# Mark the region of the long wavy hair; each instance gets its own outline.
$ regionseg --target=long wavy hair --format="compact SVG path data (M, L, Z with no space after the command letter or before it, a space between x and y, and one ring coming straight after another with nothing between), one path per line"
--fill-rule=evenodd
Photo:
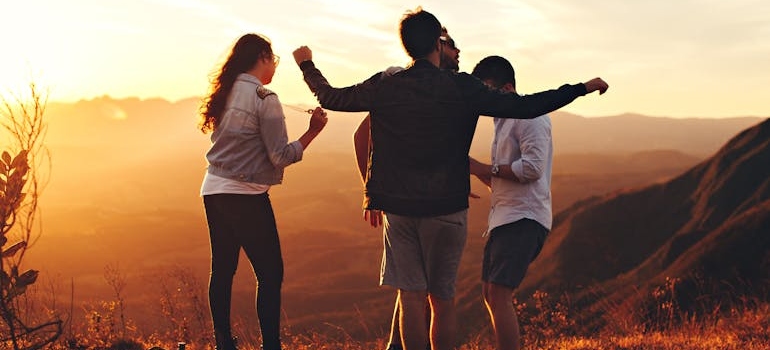
M199 128L205 134L214 131L218 125L226 106L228 96L238 75L252 69L259 59L268 58L272 58L273 53L269 39L261 35L252 33L241 36L234 45L228 57L220 69L213 74L214 78L211 80L210 93L207 97L203 99L200 109L200 117Z

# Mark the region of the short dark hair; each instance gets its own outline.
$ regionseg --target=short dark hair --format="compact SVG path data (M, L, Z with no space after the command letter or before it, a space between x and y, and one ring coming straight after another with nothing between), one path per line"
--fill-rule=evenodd
M495 88L502 88L507 83L511 83L514 89L516 88L515 71L509 61L502 57L498 56L488 56L481 60L474 68L472 72L472 75L483 81L491 81Z
M399 29L403 47L412 59L417 59L424 58L433 51L437 42L442 32L442 26L436 17L432 14L419 7L413 11L408 11L401 20Z

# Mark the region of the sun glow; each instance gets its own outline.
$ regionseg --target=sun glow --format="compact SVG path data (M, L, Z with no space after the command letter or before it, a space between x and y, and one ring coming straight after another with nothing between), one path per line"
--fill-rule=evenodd
M298 45L309 45L315 52L314 60L335 86L355 84L386 67L409 63L397 37L397 21L404 11L415 6L413 2L376 0L331 0L263 2L236 0L142 0L130 2L108 2L93 0L4 1L0 15L0 96L24 89L32 81L49 88L51 101L71 102L108 95L115 98L162 98L173 101L206 94L209 74L237 36L247 32L263 33L273 40L275 52L287 59ZM770 44L755 39L770 32L770 4L745 0L720 3L713 8L678 4L662 12L658 5L646 2L626 2L616 6L588 7L561 0L551 2L483 0L473 7L435 0L425 0L423 7L437 15L462 47L460 70L469 72L480 59L490 54L501 55L513 61L521 78L520 91L530 93L599 76L610 82L610 93L600 98L592 96L572 103L564 110L588 117L636 112L648 115L682 117L718 117L767 114L769 100L763 95L770 70L766 64ZM315 104L315 98L303 83L300 72L289 59L280 66L271 88L287 103ZM485 18L483 26L466 19ZM718 80L720 89L702 88L711 85ZM650 29L649 22L662 24Z
M34 1L11 4L9 14L35 14L39 23L46 23L45 26L36 25L26 16L4 16L0 22L0 33L4 50L0 58L0 96L8 100L22 99L29 89L29 85L33 83L40 89L55 96L76 96L79 92L70 89L74 82L81 81L75 74L75 68L83 65L71 51L79 46L73 42L79 40L74 33L68 33L66 29L68 17L65 12L59 12L60 16L52 16L53 11L42 12L37 9ZM73 37L73 41L60 39ZM53 29L58 33L50 33Z

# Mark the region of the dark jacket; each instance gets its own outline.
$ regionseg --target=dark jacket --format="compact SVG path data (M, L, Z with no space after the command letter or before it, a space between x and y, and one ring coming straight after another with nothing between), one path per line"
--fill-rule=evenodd
M441 70L428 61L418 59L411 67L390 77L384 77L379 73L359 84L344 88L332 88L311 60L300 64L306 82L323 107L330 110L351 112L370 111L371 118L372 151L366 186L367 197L371 200L365 204L367 209L376 209L399 215L425 217L449 214L468 208L468 196L470 192L470 181L468 153L479 115L506 118L531 119L555 110L586 94L584 84L564 85L558 89L524 96L491 89L469 74Z

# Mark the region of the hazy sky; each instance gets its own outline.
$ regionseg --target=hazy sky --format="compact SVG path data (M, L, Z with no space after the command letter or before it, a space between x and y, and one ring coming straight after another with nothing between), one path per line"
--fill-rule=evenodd
M611 85L607 95L582 98L562 110L587 116L606 116L629 112L658 116L692 117L770 116L770 0L623 0L544 0L408 1L395 0L333 1L140 0L130 1L80 0L0 0L0 87L4 92L17 89L31 78L51 88L51 100L70 101L100 96L178 99L206 94L209 76L237 38L248 31L265 34L272 40L275 52L283 58L271 87L284 103L316 104L290 54L299 44L312 47L316 63L334 86L346 86L363 80L390 65L406 65L409 60L399 44L397 23L405 10L420 6L436 15L461 47L461 70L470 71L481 58L493 54L507 57L516 67L519 92L530 93L600 76Z

